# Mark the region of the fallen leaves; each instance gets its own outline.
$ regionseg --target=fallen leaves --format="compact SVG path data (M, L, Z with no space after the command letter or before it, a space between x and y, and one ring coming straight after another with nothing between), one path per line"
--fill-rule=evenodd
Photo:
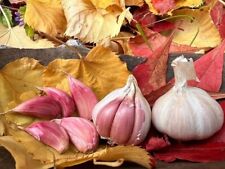
M97 8L92 4L90 0L70 0L72 1L63 0L62 3L67 21L67 29L65 33L66 35L71 36L78 38L84 42L94 42L96 43L101 41L105 39L106 38L111 38L119 34L121 26L122 26L123 22L126 17L130 18L132 17L130 14L128 8L127 10L123 10L123 8L119 6L115 5L109 7L105 9L103 8ZM110 4L105 4L100 3L104 7L109 5ZM102 6L98 6L96 7L100 7ZM111 1L106 1L109 2Z
M9 102L14 101L18 103L20 100L20 95L25 92L30 91L36 91L35 87L37 86L41 86L43 85L42 81L40 77L42 74L45 68L36 60L31 58L23 58L14 61L6 65L0 71L0 92L1 96L0 103L0 112L2 112L6 111Z
M133 71L133 73L144 96L145 95L152 93L151 92L156 90L165 85L166 83L166 78L167 64L168 56L170 45L172 41L172 36L170 36L162 45L155 50L154 50L152 55L148 56L148 58L147 62L136 67Z
M26 0L26 10L24 18L25 21L28 25L37 30L54 36L58 34L59 33L64 33L66 26L66 21L63 10L61 5L61 1L59 0Z
M173 14L174 16L181 15L185 15L193 18L193 21L189 20L191 19L186 19L182 21L179 19L175 22L179 28L180 29L175 32L173 41L179 44L189 45L193 47L203 48L208 47L215 47L220 44L221 40L219 33L215 26L211 20L210 12L209 7L203 7L199 9L182 9L174 11ZM204 39L207 37L207 40Z
M220 89L222 83L224 58L225 44L225 40L223 40L223 42L216 48L206 54L196 61L194 63L197 76L199 78L200 82L192 82L191 84L192 86L196 86L203 89L207 91L216 92L218 92Z
M45 39L42 39L34 41L32 40L26 35L25 30L23 27L18 26L14 27L11 29L4 26L0 24L0 30L1 34L0 43L2 45L6 45L10 47L23 48L50 48L54 47L54 44L51 42Z
M109 48L105 48L101 46L96 46L98 47L93 48L85 58L81 59L70 59L72 60L57 59L50 63L47 68L43 75L44 85L49 86L60 88L66 91L69 91L68 87L68 83L65 72L70 74L77 78L87 85L91 87L96 94L99 99L103 98L106 94L117 88L122 87L126 82L129 72L126 67L126 64L122 63L119 59Z

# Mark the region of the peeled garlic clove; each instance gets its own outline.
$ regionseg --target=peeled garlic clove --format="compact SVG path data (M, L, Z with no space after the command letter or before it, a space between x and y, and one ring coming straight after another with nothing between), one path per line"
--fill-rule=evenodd
M57 123L65 129L69 136L71 141L77 149L81 152L85 153L85 152L94 150L97 148L99 140L99 137L96 129L93 123L86 119L78 117L67 117L69 118L57 119L53 121Z
M207 138L211 136L215 133L222 127L224 119L224 114L219 104L213 99L203 90L199 88L187 86L187 80L196 79L196 76L194 68L193 61L189 61L183 57L179 57L171 64L174 66L175 76L175 86L168 92L164 95L159 98L155 103L153 107L152 116L152 120L155 127L161 132L166 134L175 139L182 140L199 140Z
M69 95L64 91L56 88L48 87L38 87L38 89L43 91L49 96L60 104L62 109L62 113L63 117L67 117L72 116L73 112L74 114L75 108L75 104L72 97Z
M142 142L145 138L150 128L151 114L150 106L142 95L140 90L137 85L135 78L131 75L130 75L125 86L110 93L98 103L94 108L92 114L94 123L96 126L98 132L101 136L106 138L113 142L113 143L125 145L131 144L136 145Z
M22 103L16 107L11 110L12 111L20 113L24 115L33 116L33 117L42 118L51 119L55 118L60 117L61 113L61 108L57 101L48 96L40 96L33 98Z
M73 78L72 76L68 76L69 84L71 93L75 103L78 110L78 112L79 116L85 118L89 120L91 120L92 116L91 113L93 108L96 104L98 101L96 96L92 90L92 89L87 86L78 80Z
M36 139L41 142L53 148L59 152L60 153L62 153L68 149L69 145L69 138L65 130L59 125L53 122L49 121L43 121L41 122L37 122L32 124L24 129L25 131L31 135Z

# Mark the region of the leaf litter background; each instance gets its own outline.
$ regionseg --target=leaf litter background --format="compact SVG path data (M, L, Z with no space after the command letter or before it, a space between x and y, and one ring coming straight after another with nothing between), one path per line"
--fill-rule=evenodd
M24 27L0 24L0 30L3 35L0 39L0 44L20 48L50 48L57 45L55 38L60 38L64 35L77 38L85 45L92 48L94 45L86 42L96 43L97 47L93 48L86 57L79 59L57 59L45 66L41 65L37 60L30 58L24 58L16 60L8 64L0 70L0 111L5 112L20 103L39 94L35 86L53 86L68 91L68 85L65 79L65 72L69 73L91 87L100 99L112 90L123 86L129 74L134 74L143 93L150 104L172 87L174 80L166 81L167 68L169 53L178 52L190 52L204 51L207 53L195 61L195 66L200 82L189 82L193 86L197 86L209 92L213 98L224 98L224 93L219 93L222 81L225 45L225 23L224 19L225 13L224 4L218 1L187 0L183 1L165 0L161 1L153 0L129 0L123 1L107 0L103 3L93 0L73 0L69 1L51 0L26 0L26 12L23 17L25 23L38 33L43 32L45 36L34 41L27 36ZM47 168L55 166L64 167L76 165L90 160L111 161L116 161L114 165L118 166L122 164L124 160L135 162L147 168L153 165L153 160L144 149L132 146L120 146L110 147L106 145L100 146L96 152L85 154L77 152L73 146L64 154L60 155L52 149L37 141L16 126L25 126L38 119L11 113L0 116L0 144L6 148L13 156L16 162L16 168ZM225 149L225 127L215 135L207 140L181 143L171 139L151 129L148 137L142 146L152 153L155 158L169 162L179 159L197 162L223 161ZM146 62L138 66L131 72L127 70L125 63L121 62L116 54L112 50L117 53L128 54L147 58ZM24 3L23 0L19 1L11 0L10 3ZM224 100L221 104L224 110ZM106 162L105 165L113 165ZM47 154L44 158L42 154Z

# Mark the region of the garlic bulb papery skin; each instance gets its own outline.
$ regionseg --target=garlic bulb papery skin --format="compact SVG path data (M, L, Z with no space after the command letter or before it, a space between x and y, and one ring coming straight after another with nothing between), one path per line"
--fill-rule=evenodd
M175 80L175 86L169 91L164 95L159 98L155 103L153 107L152 114L152 121L157 130L161 132L166 134L172 138L185 141L192 140L198 140L205 139L211 136L215 133L222 127L224 120L224 114L222 109L218 103L212 98L208 94L208 93L201 89L196 87L189 87L187 84L187 80L196 80L196 74L194 69L193 60L189 61L182 56L176 59L171 63L174 68Z
M128 78L126 85L122 88L114 90L99 102L95 106L92 113L92 118L99 134L104 138L108 139L111 143L115 144L124 145L137 145L141 143L145 138L149 130L151 121L151 110L149 104L143 96L137 84L136 80L132 74Z

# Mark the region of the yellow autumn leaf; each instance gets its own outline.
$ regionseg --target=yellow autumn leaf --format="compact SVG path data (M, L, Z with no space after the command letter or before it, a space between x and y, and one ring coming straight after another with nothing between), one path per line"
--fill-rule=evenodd
M144 4L144 0L125 0L126 7L127 6L140 6L140 7Z
M61 0L26 0L26 9L24 19L25 23L26 23L30 26L36 30L43 32L44 32L53 36L57 35L59 33L64 33L66 26L66 21L63 10L61 4Z
M129 19L132 17L128 9L126 10L122 9L121 7L116 5L110 6L106 9L102 8L98 8L94 6L91 2L91 0L62 0L62 5L64 9L65 15L68 23L67 24L67 29L65 33L66 35L71 36L78 38L84 42L94 42L96 43L101 41L106 38L110 38L116 36L119 32L125 18L128 17Z
M32 40L26 35L25 30L23 27L18 26L14 27L11 29L6 27L1 24L0 25L0 30L1 34L0 39L0 45L4 45L17 48L49 48L54 47L54 44L46 39L41 39L34 41Z
M20 102L21 98L20 98L22 93L29 91L36 91L36 86L42 86L42 81L40 77L45 69L45 67L40 64L37 60L30 58L21 58L9 63L3 67L0 71L0 96L1 94L0 101L0 112L6 111L9 103L10 101Z
M29 154L33 155L32 159L40 161L46 165L44 166L49 168L54 166L54 162L57 167L67 167L77 165L91 160L100 161L104 161L106 165L114 164L111 162L119 160L122 161L118 164L122 164L123 161L128 161L136 163L143 166L147 168L151 168L151 158L145 150L135 146L114 146L116 147L101 146L94 152L85 153L81 153L71 146L69 150L62 154L60 154L53 149L43 144L35 139L30 135L14 126L8 128L9 133L15 140L20 142Z
M18 169L47 169L47 167L40 162L40 161L32 159L32 155L28 153L21 143L18 142L13 139L13 137L9 136L2 136L4 137L0 137L0 146L2 146L8 150L13 157L15 161L15 168Z
M188 19L186 19L182 21L179 20L175 21L177 25L180 29L175 32L174 36L173 41L179 44L189 45L192 44L191 46L194 47L205 48L210 47L214 47L220 44L221 40L219 33L211 19L209 7L203 7L205 8L197 9L182 9L174 11L173 14L174 16L179 15L184 15L189 16L193 18L193 22Z
M93 48L85 58L81 59L57 59L48 64L46 71L43 74L43 81L45 86L51 86L55 87L60 88L66 91L69 91L68 86L68 82L66 76L64 72L66 72L70 74L92 88L98 97L100 99L110 92L115 89L123 86L126 82L129 72L127 68L125 63L121 62L117 55L114 54L109 48L105 48L101 46L96 46L98 47Z
M2 118L2 116L0 116L0 137L4 135L5 133L5 124Z
M102 1L96 0L90 0L91 2L96 8L101 9L105 9L110 6L115 5L116 5L120 6L121 4L120 5L120 0L106 0Z
M189 7L191 8L198 7L204 3L204 1L202 0L176 0L174 9L173 9L170 11L168 11L168 14L171 14L172 11L179 8L184 7ZM154 7L152 3L152 0L145 0L145 1L148 5L149 6L149 10L154 14L156 15L160 15L160 14Z

